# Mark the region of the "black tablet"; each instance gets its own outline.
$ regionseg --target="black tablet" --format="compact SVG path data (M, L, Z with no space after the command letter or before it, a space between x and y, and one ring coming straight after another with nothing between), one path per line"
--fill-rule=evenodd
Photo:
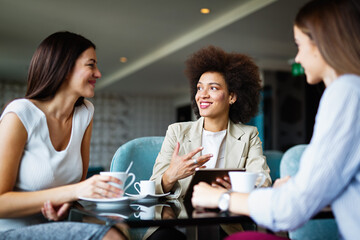
M199 169L195 171L195 173L192 178L184 197L184 203L188 204L191 200L193 191L193 187L200 182L205 182L209 184L211 184L216 181L217 178L223 178L226 176L228 176L228 172L233 171L245 171L245 168L235 168L231 169Z

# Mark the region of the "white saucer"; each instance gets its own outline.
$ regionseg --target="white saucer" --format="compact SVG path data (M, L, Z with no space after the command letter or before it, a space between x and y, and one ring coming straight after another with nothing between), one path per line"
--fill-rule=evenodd
M130 197L124 196L123 197L117 198L91 198L83 197L79 197L79 199L92 202L99 203L107 203L118 202L125 201L130 199Z
M137 198L125 196L118 198L105 198L99 199L101 198L95 198L79 197L80 200L96 203L97 208L105 209L109 209L118 208L122 206L123 205L128 205L130 200L136 200Z
M134 203L130 204L130 207L134 208L143 207L147 208L161 206L170 207L170 205L165 203L157 203L153 204L155 203L150 204L152 203L148 203L144 202L146 203Z
M159 198L164 197L170 194L170 192L162 194L152 194L144 195L136 194L124 193L128 196L136 198L137 200L142 199L155 199Z

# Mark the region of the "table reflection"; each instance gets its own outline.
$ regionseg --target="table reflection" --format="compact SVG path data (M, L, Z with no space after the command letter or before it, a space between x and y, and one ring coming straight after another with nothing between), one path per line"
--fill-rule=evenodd
M98 205L95 203L84 201L79 201L71 211L72 215L78 215L77 218L81 220L81 215L93 216L103 220L120 222L124 222L131 227L165 226L184 225L211 224L218 223L245 222L253 222L250 218L242 215L231 214L226 212L220 212L217 210L211 210L205 209L199 210L195 210L191 205L187 204L180 200L168 199L140 200L125 202L121 202L121 204L111 206L111 208L104 207L104 204Z

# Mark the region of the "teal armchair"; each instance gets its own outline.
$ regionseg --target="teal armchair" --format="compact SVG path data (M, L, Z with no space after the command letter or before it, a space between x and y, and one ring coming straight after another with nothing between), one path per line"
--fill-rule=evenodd
M303 226L293 231L290 231L289 234L290 239L320 240L324 239L329 240L333 240L338 239L338 230L337 225L334 219L315 219L309 221ZM282 158L280 165L280 177L290 176L294 176L298 170L301 157L303 153L307 146L307 144L301 144L292 147L285 152Z
M164 138L165 137L159 136L153 136L149 137L143 137L132 140L120 146L114 155L110 167L110 171L125 171L129 165L131 161L134 161L133 165L129 171L136 175L135 182L142 180L147 180L151 177L154 164L158 154L160 151ZM137 194L137 192L132 184L126 191L128 193Z
M270 169L270 176L272 180L273 184L276 179L280 178L280 165L283 154L283 152L276 150L265 150L264 153L264 155L266 158L267 163Z

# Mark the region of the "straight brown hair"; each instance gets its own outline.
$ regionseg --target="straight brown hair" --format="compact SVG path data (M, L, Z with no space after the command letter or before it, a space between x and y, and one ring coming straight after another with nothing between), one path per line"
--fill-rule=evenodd
M25 96L28 99L47 100L52 99L68 75L72 70L78 57L86 50L91 47L95 49L95 45L89 40L80 35L66 31L53 33L42 41L36 50L31 60L28 75L28 79L27 90ZM75 105L76 106L83 104L83 97L80 97L77 101Z
M360 4L358 0L314 0L309 2L301 8L296 17L294 24L312 39L312 40L318 48L324 59L339 75L350 73L360 75Z

